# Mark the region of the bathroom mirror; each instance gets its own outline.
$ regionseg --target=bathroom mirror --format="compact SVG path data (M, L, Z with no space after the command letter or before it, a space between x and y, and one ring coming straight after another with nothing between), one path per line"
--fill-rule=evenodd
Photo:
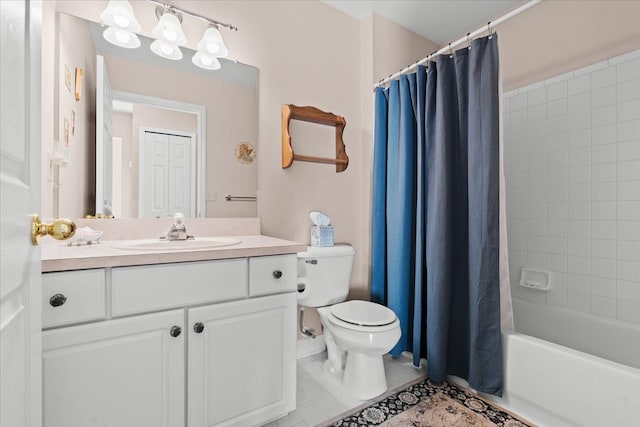
M182 47L183 59L175 61L159 57L149 50L150 39L140 35L141 46L135 49L126 49L108 43L102 36L104 29L100 24L62 13L56 13L55 129L56 142L52 157L60 166L55 173L45 172L42 176L54 181L54 215L76 217L98 213L112 214L117 218L161 217L179 211L190 217L256 217L256 197L257 94L258 70L252 66L221 59L221 68L215 71L198 68L191 61L194 51Z

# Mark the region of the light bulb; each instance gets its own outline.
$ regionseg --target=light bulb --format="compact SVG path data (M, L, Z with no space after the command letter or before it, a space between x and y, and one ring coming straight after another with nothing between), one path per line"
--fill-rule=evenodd
M165 26L162 32L163 35L166 41L171 42L175 41L177 38L177 32L174 30Z
M130 33L128 33L124 31L116 31L115 36L118 41L123 44L128 44L131 39Z
M206 66L211 66L212 63L213 65L213 60L211 57L203 55L201 58L202 64Z
M214 54L214 55L220 51L220 48L218 44L214 43L207 43L206 45L206 49L208 53Z
M209 70L217 70L221 68L221 64L216 57L200 51L198 50L192 58L192 63L197 66L204 69Z
M125 28L128 26L131 21L130 20L127 16L121 15L114 15L113 18L118 27Z
M173 45L161 40L156 40L151 43L150 48L155 54L164 58L172 60L178 60L182 59L183 55L181 49L177 46Z
M162 44L161 48L160 48L162 52L166 55L171 55L174 51L173 45L172 47L171 45L164 43L166 44Z
M107 27L103 34L104 39L113 44L117 46L125 48L132 49L139 47L141 43L139 39L135 33L129 31L114 27Z

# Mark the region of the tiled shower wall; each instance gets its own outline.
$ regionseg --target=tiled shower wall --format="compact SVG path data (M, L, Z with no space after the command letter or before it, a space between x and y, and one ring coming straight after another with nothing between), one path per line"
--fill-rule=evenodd
M534 303L551 305L640 324L640 51L632 52L509 92L504 95L504 129L508 232L512 290L512 296ZM518 286L522 266L552 271L552 289L546 292Z

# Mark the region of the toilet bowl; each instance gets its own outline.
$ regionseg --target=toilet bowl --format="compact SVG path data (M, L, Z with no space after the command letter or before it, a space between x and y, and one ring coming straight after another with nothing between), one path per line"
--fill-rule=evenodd
M400 323L393 311L381 305L367 301L355 300L345 302L349 288L353 259L355 252L350 245L337 245L333 247L309 247L307 252L298 253L298 304L304 307L317 307L323 327L323 334L327 348L328 359L324 364L324 372L341 380L344 389L354 397L364 400L372 398L385 392L387 388L382 356L391 350L398 341L401 335Z
M330 306L317 308L323 325L323 332L327 347L328 359L325 363L325 372L342 378L342 384L345 390L356 398L364 400L369 399L384 393L387 389L387 385L382 356L390 351L398 341L401 335L400 323L394 313L386 307L366 301L354 300Z

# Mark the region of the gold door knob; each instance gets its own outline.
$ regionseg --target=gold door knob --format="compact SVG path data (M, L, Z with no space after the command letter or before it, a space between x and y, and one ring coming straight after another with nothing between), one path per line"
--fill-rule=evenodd
M42 223L38 215L35 213L32 217L31 228L31 234L32 244L35 246L39 245L40 237L48 235L58 240L65 240L71 238L75 233L77 228L75 223L68 219L58 219L49 224Z

